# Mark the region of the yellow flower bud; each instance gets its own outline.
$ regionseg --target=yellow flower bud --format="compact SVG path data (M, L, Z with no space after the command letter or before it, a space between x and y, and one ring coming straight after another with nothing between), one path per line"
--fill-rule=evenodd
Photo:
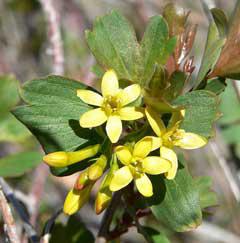
M91 165L88 170L88 175L89 179L94 181L98 179L102 176L103 172L103 168L99 165L96 163L92 165Z
M96 214L99 214L105 210L105 208L107 208L110 202L112 197L112 193L108 187L105 187L107 188L101 190L101 188L99 191L96 198L95 205L95 210Z
M97 163L95 163L89 167L88 171L88 175L90 180L95 180L99 179L102 175L106 166L107 160L106 156L102 155L101 155L96 162Z
M67 164L68 160L68 156L67 152L61 151L60 152L56 152L52 153L49 154L44 156L43 159L44 162L51 166L58 167L63 167Z
M64 203L63 212L68 215L71 215L75 213L80 210L85 203L86 203L89 198L90 194L93 184L91 184L84 189L79 191L79 190L74 189L70 190L66 198Z
M110 191L109 186L111 181L113 177L114 172L118 169L118 165L116 161L113 163L110 170L103 180L100 186L100 188L97 194L97 196L95 202L95 210L96 214L99 214L105 210L105 208L107 208L112 198L112 191Z
M55 167L61 167L68 166L94 156L98 153L100 145L99 144L95 145L89 146L78 151L72 152L65 152L63 151L51 153L43 157L43 161L49 165Z
M80 174L78 177L74 186L75 189L80 190L84 189L89 183L90 181L88 175L88 170L86 170L81 173Z

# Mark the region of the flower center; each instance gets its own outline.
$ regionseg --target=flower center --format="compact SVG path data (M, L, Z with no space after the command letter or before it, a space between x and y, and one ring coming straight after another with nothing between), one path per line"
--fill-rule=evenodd
M135 176L139 176L144 172L143 170L142 163L142 159L134 158L133 159L130 165L133 172Z
M185 131L182 129L175 129L177 130L173 130L166 133L163 137L163 145L167 146L168 147L173 147L175 143L179 140L183 138L184 134Z
M108 115L112 115L113 113L117 113L120 108L121 108L121 100L116 96L110 96L110 95L106 97L105 96L102 107L105 111L107 114Z

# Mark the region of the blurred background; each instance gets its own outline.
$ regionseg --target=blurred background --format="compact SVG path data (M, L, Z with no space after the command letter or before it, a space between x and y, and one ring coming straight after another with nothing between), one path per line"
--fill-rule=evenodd
M157 14L161 14L163 7L170 1L157 0L53 0L54 7L57 13L57 25L49 29L49 11L44 4L49 1L25 0L0 0L0 95L4 95L6 88L3 79L7 74L9 79L16 79L23 83L28 80L38 77L45 76L57 70L65 76L84 82L89 85L96 86L98 81L91 71L95 61L86 44L84 37L84 30L91 28L94 18L103 15L112 9L118 9L127 17L134 26L140 40L144 31L148 18ZM240 242L240 209L239 205L240 199L240 87L237 82L229 80L226 90L221 97L220 109L223 115L216 123L216 137L204 148L186 154L190 170L194 176L208 175L213 178L212 189L218 194L218 206L212 209L205 215L203 224L197 230L186 233L174 233L164 229L172 242L200 243L223 242L231 243ZM68 177L56 178L49 173L47 166L40 164L41 160L39 154L40 148L38 143L30 134L12 115L2 112L4 104L0 102L0 172L10 157L16 155L16 160L23 163L32 158L36 161L31 170L23 175L19 173L6 179L18 198L29 208L31 222L40 233L46 221L50 218L57 208L61 208L67 191L72 187L75 179L74 175ZM195 63L196 68L193 74L193 79L197 72L203 52L207 34L208 20L202 6L201 1L177 0L177 4L191 11L188 22L199 25L192 53L195 58ZM97 233L102 215L96 216L93 209L93 205L95 196L93 191L93 199L76 215L85 222L95 236ZM229 17L234 9L235 0L217 0L215 1L205 1L209 6L222 8ZM133 227L122 238L124 242L145 242ZM60 46L51 47L51 30L60 27L61 35L57 36L62 44L63 50ZM3 224L0 216L0 242L5 242L2 236L4 231ZM149 218L147 223L159 227L153 218ZM19 97L12 93L7 95L16 97L15 103L19 103ZM60 50L60 59L56 60L54 55ZM64 56L64 71L61 65L61 56ZM31 157L23 152L32 151ZM56 65L60 62L60 69L56 69ZM62 217L62 221L67 220Z

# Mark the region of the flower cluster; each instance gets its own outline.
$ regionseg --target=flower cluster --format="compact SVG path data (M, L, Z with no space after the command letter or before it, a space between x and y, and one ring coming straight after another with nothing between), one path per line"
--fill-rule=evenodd
M73 189L68 194L64 206L64 212L67 214L72 214L79 210L88 199L92 188L94 184L103 174L105 170L109 169L102 182L96 198L95 206L95 210L97 214L101 213L108 205L112 196L112 192L117 191L125 187L133 180L138 191L145 197L151 197L153 194L153 187L148 175L155 175L164 174L165 177L170 180L175 178L178 167L178 162L177 155L174 150L174 147L179 147L185 149L194 149L202 147L207 143L207 139L197 134L187 132L180 128L181 122L184 120L185 110L179 110L172 112L171 117L168 121L163 121L161 115L152 107L136 100L143 98L141 88L138 84L133 84L125 88L120 88L118 79L114 70L108 70L103 77L101 87L102 95L90 90L77 90L77 96L84 102L94 107L93 109L83 114L80 118L80 126L84 128L93 128L101 126L106 122L106 134L113 146L111 158L101 150L101 144L93 145L78 151L70 152L57 152L49 154L44 157L44 161L48 164L55 167L63 167L92 158L90 166L80 174ZM128 141L124 135L128 134L128 129L124 127L122 121L134 121L141 125L147 123L151 129L153 133L143 135L139 141Z

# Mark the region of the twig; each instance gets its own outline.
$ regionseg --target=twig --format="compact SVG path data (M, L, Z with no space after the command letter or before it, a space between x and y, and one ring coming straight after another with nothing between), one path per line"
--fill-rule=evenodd
M15 243L20 243L20 241L19 236L18 236L16 227L14 219L12 215L11 209L2 190L2 188L0 185L0 207L5 225L6 225L6 231L8 235L10 242Z
M98 235L98 236L95 242L98 243L103 243L107 242L109 230L110 225L112 221L113 215L115 211L116 208L118 207L122 192L121 191L117 191L119 192L114 193L112 200L110 204L106 210L106 211L103 217Z
M25 211L22 205L17 199L14 194L12 189L2 177L0 177L0 185L9 202L11 203L18 214L23 222L23 226L25 230L28 237L32 243L38 243L39 241L39 239L35 230L29 222L28 216Z
M51 54L53 57L53 73L55 74L62 75L64 72L64 54L62 42L60 29L59 22L59 18L58 11L57 13L55 6L54 8L53 0L38 0L41 4L47 20L48 24L48 35L51 46Z
M32 200L31 211L30 223L34 226L36 225L38 214L39 205L44 191L44 187L46 180L46 178L49 172L48 166L42 163L36 169L34 173L34 180L32 184L31 192L30 192L29 196Z
M45 225L43 232L42 237L40 241L42 243L48 243L50 239L51 235L51 231L54 225L57 218L62 212L62 208L60 209L49 219Z

